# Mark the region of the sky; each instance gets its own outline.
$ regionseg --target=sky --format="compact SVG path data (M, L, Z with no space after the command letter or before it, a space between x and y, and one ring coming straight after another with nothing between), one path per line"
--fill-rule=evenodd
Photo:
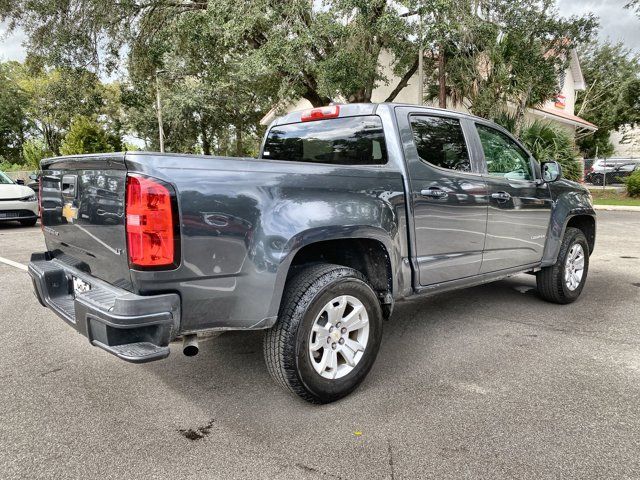
M567 17L573 15L582 15L592 12L600 19L600 25L599 36L601 40L609 39L614 42L621 41L629 48L634 50L640 53L640 18L633 11L622 8L629 0L557 0L556 3L561 16Z
M602 40L609 39L615 42L620 40L629 48L640 53L640 18L631 11L623 8L624 4L629 0L557 0L557 5L561 16L581 15L591 12L597 15L600 20L600 28L599 35ZM23 32L18 31L6 37L6 25L0 23L0 60L24 60L25 50L22 44L26 39Z

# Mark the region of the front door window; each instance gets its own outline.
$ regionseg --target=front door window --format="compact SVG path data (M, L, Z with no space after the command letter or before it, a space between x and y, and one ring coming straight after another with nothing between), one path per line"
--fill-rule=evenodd
M483 149L487 167L487 173L491 176L503 178L510 180L533 180L529 157L526 152L519 147L516 143L503 133L493 128L482 125L477 125L477 129Z

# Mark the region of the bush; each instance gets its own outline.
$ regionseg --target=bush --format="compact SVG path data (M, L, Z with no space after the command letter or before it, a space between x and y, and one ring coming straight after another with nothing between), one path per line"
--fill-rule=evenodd
M582 168L573 139L567 131L549 122L545 122L537 120L523 128L520 136L522 141L537 160L540 162L547 160L556 160L562 167L563 177L570 180L579 181L582 175Z
M627 179L625 183L626 183L627 195L631 197L640 197L640 170L637 170L630 175Z
M7 160L2 156L0 156L0 171L4 172L19 171L26 170L27 168L23 165L15 163L13 163Z

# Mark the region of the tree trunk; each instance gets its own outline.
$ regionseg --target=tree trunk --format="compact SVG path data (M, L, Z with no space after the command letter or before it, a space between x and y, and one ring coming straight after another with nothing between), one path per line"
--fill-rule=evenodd
M524 122L524 118L531 93L533 87L530 85L527 90L525 94L521 97L517 105L515 114L514 125L514 133L519 136Z
M446 80L445 71L446 63L444 45L441 43L439 47L438 64L438 72L439 94L439 108L446 108L447 99L446 94Z
M242 125L239 123L240 124L236 124L235 128L236 132L236 156L238 157L242 157L243 155L242 134Z
M393 102L399 93L407 86L410 79L415 73L418 68L419 58L418 60L417 56L415 62L411 66L394 89L385 100L385 102Z
M207 132L206 126L204 121L200 121L200 127L201 131L202 143L203 154L206 155L211 155L211 145Z
M319 107L328 105L331 101L331 98L321 96L318 92L308 87L304 94L303 92L302 97L309 101L313 107Z

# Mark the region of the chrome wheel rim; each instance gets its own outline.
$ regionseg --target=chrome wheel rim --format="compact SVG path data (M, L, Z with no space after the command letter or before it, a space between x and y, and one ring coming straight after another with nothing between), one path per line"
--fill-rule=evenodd
M576 290L580 284L582 280L584 272L585 258L584 250L581 245L576 243L569 250L565 263L564 273L565 285L571 291Z
M369 319L367 311L362 302L355 297L347 295L337 297L326 303L314 321L309 340L309 357L316 372L324 378L331 379L337 379L349 374L353 370L363 357L369 338Z

